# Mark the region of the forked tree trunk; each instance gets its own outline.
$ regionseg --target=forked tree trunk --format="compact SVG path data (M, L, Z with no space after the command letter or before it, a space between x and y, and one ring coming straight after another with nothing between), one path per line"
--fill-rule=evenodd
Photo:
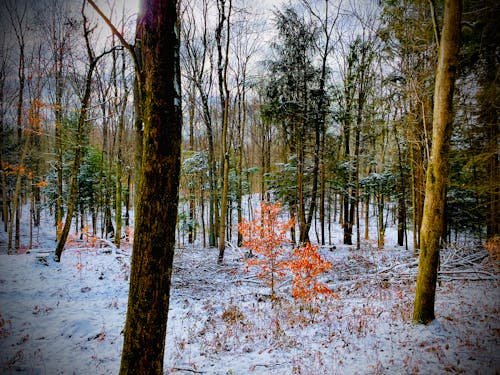
M182 122L181 107L179 50L179 26L177 22L177 0L144 0L139 21L143 26L142 49L142 60L144 76L143 101L144 136L142 166L136 209L136 213L127 316L124 331L124 339L120 370L120 374L163 374L163 361L169 304L170 288L174 251L180 165L181 127Z
M462 4L462 0L445 0L443 28L440 46L435 87L433 121L432 148L426 178L426 189L423 218L420 236L420 255L413 318L414 322L427 324L435 319L434 305L436 284L439 260L440 238L443 232L443 219L448 168L448 157L453 119L453 95L455 78L458 62L459 40Z

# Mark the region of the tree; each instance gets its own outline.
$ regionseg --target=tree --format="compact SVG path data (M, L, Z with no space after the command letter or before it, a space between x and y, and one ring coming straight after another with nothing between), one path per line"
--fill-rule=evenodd
M430 158L427 170L423 220L420 235L421 242L418 273L413 318L414 322L427 324L435 319L434 310L435 294L439 257L440 241L443 231L445 202L448 167L448 158L453 118L453 99L454 85L458 61L460 27L462 8L462 0L446 0L445 5L442 34L439 47L437 71L435 84L432 143Z
M64 84L68 69L68 63L71 51L71 47L73 43L73 34L80 25L71 13L71 7L67 3L60 0L54 0L49 3L48 10L47 32L50 42L50 52L52 55L52 64L50 77L53 79L53 91L54 91L52 104L54 113L55 127L54 135L55 139L55 144L54 151L56 155L55 167L57 175L55 202L55 224L56 226L63 221L63 157L64 151L62 139L62 121L64 114L64 107L63 100L64 94L67 89Z
M0 143L0 171L1 177L2 199L2 213L3 227L5 232L9 231L8 230L8 213L7 190L7 184L6 173L4 170L4 144L6 137L6 128L4 123L5 115L5 104L4 100L5 94L6 70L7 57L5 51L5 47L3 44L0 53L2 57L0 64L0 136L2 140Z
M276 296L276 283L285 276L285 270L287 263L285 256L287 252L285 245L289 242L287 238L287 233L290 228L295 225L294 220L283 221L279 220L281 204L276 202L276 204L261 202L260 214L256 212L254 220L250 221L243 220L239 225L239 230L242 234L244 238L242 244L254 252L258 254L258 258L252 258L247 261L247 269L251 267L255 267L259 268L258 277L266 281L271 289L271 299L274 300Z
M318 93L320 73L313 65L312 50L318 36L318 29L315 21L306 21L294 8L288 7L282 12L276 12L276 25L279 32L279 42L273 46L277 57L269 63L272 76L266 88L267 100L264 116L273 120L281 125L281 129L290 160L296 162L296 193L286 199L289 203L292 216L297 212L298 219L300 243L309 243L309 232L313 215L306 213L306 204L308 200L315 200L319 171L319 159L314 157L315 152L310 151L310 140L313 129L315 134L315 147L318 152L320 127L318 121L318 102L323 93ZM312 173L309 174L309 164L312 155L313 163ZM313 185L309 190L306 182L311 179ZM311 204L310 209L315 211L315 204ZM287 163L289 158L285 156L283 162Z
M124 339L120 370L120 374L163 374L163 357L168 314L173 257L174 251L180 164L181 128L182 121L181 110L179 47L179 28L176 0L144 0L138 22L142 31L142 60L144 77L143 96L144 143L140 183L136 206L136 213L127 316L124 331Z
M324 9L315 9L309 0L302 0L302 2L312 17L318 21L320 33L319 33L323 46L317 46L320 53L321 65L321 71L319 80L318 99L318 110L317 119L315 122L315 139L314 162L312 198L310 202L310 207L307 221L310 225L315 210L318 173L318 169L320 173L320 194L319 208L321 239L321 244L325 245L325 212L326 178L324 157L325 155L326 122L328 102L328 97L326 93L326 81L328 73L327 60L333 49L333 43L332 38L333 30L340 13L340 4L337 5L336 12L332 18L330 17L329 4L328 0L324 0Z
M84 137L86 130L87 114L90 101L93 74L99 60L107 54L112 52L112 50L105 51L96 57L90 43L90 34L92 31L89 27L87 18L85 14L85 1L82 2L82 11L84 34L89 64L85 77L84 92L81 100L81 104L77 122L77 139L71 175L70 191L69 195L66 219L57 245L55 250L54 261L59 262L69 234L71 223L74 213L77 199L78 189L78 178L82 156L83 158Z
M388 76L386 82L395 86L398 97L397 101L401 108L399 118L401 125L401 132L405 140L405 146L411 169L411 188L413 235L413 242L415 253L419 249L420 243L419 237L422 220L425 185L425 175L429 154L432 123L432 100L437 50L435 40L435 32L433 26L433 20L430 16L429 1L420 0L416 1L411 0L393 1L385 0L382 15L382 21L385 27L378 32L384 44L384 50L388 57L394 59L394 69Z
M229 155L227 135L228 131L229 101L229 93L227 81L227 73L229 52L230 30L230 20L232 9L232 0L229 0L227 16L225 11L226 0L218 0L217 4L219 20L216 31L217 57L218 65L217 65L219 85L219 91L221 104L222 122L221 144L222 148L221 154L222 182L221 212L219 226L219 251L218 262L221 263L224 257L226 233L226 225L227 207L229 184ZM226 31L225 54L222 53L222 31L226 23Z
M18 81L19 85L17 105L16 127L17 135L16 139L19 159L23 162L26 155L29 142L29 136L25 143L25 148L26 152L21 151L23 120L24 96L24 90L26 82L25 56L27 23L26 19L27 11L27 4L24 4L21 10L8 1L5 5L8 11L11 24L15 34L19 49L18 68ZM18 175L16 181L16 185L15 194L13 198L14 204L15 223L11 220L11 226L9 227L8 242L9 252L12 247L12 238L14 223L15 225L15 248L19 250L20 244L20 228L21 204L20 200L21 188L20 174L18 170Z
M185 68L185 73L194 84L200 96L202 107L202 116L207 132L206 136L208 144L208 163L209 169L208 174L210 187L209 202L209 246L216 246L218 222L216 168L214 137L215 132L210 105L210 101L213 79L212 44L208 30L207 20L209 19L209 5L208 0L202 0L202 10L196 9L191 1L185 1L185 9L183 13L184 19L182 23L182 28L184 45L182 57ZM199 28L196 22L196 13L201 11L203 22Z

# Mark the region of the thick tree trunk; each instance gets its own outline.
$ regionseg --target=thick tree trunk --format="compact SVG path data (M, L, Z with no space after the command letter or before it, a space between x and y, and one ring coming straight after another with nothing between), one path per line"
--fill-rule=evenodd
M459 40L462 4L462 0L446 0L445 5L442 36L440 45L434 96L433 129L431 153L426 178L426 192L424 204L424 212L420 236L420 255L413 317L413 321L426 324L435 319L434 309L436 284L439 260L440 238L443 232L443 219L448 168L448 157L453 119L453 95L455 78L458 62Z
M140 22L145 26L142 41L142 57L144 76L143 104L144 124L144 137L143 160L138 196L133 248L127 316L124 331L124 340L120 371L120 375L129 374L163 374L163 357L169 305L170 287L174 252L180 164L181 130L181 106L179 48L179 26L177 20L177 0L143 0Z

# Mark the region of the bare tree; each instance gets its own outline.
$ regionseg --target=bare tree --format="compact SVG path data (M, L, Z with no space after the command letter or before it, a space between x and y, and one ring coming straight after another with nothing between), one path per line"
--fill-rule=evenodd
M219 226L219 254L218 259L219 263L223 261L224 255L226 236L226 225L227 207L229 184L229 160L228 141L229 103L230 99L227 78L229 52L230 34L230 20L232 9L232 0L229 0L228 9L226 15L226 0L217 0L217 4L219 20L216 30L215 36L217 48L217 66L219 85L219 90L222 118L221 149L222 183L221 210ZM225 49L223 54L222 45L222 34L224 27L226 28L225 37Z

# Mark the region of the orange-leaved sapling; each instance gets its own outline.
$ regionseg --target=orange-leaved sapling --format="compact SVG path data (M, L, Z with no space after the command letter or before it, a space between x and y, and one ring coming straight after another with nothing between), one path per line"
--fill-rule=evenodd
M247 260L247 268L256 267L260 269L258 277L266 281L271 288L271 299L274 301L276 296L275 291L276 281L285 276L286 265L287 261L285 257L286 251L285 245L290 242L288 238L287 233L295 223L293 219L286 221L279 220L281 204L279 203L274 204L270 203L262 202L261 207L260 214L256 212L254 220L250 221L244 220L240 223L238 228L244 239L242 244L258 255L258 257Z

